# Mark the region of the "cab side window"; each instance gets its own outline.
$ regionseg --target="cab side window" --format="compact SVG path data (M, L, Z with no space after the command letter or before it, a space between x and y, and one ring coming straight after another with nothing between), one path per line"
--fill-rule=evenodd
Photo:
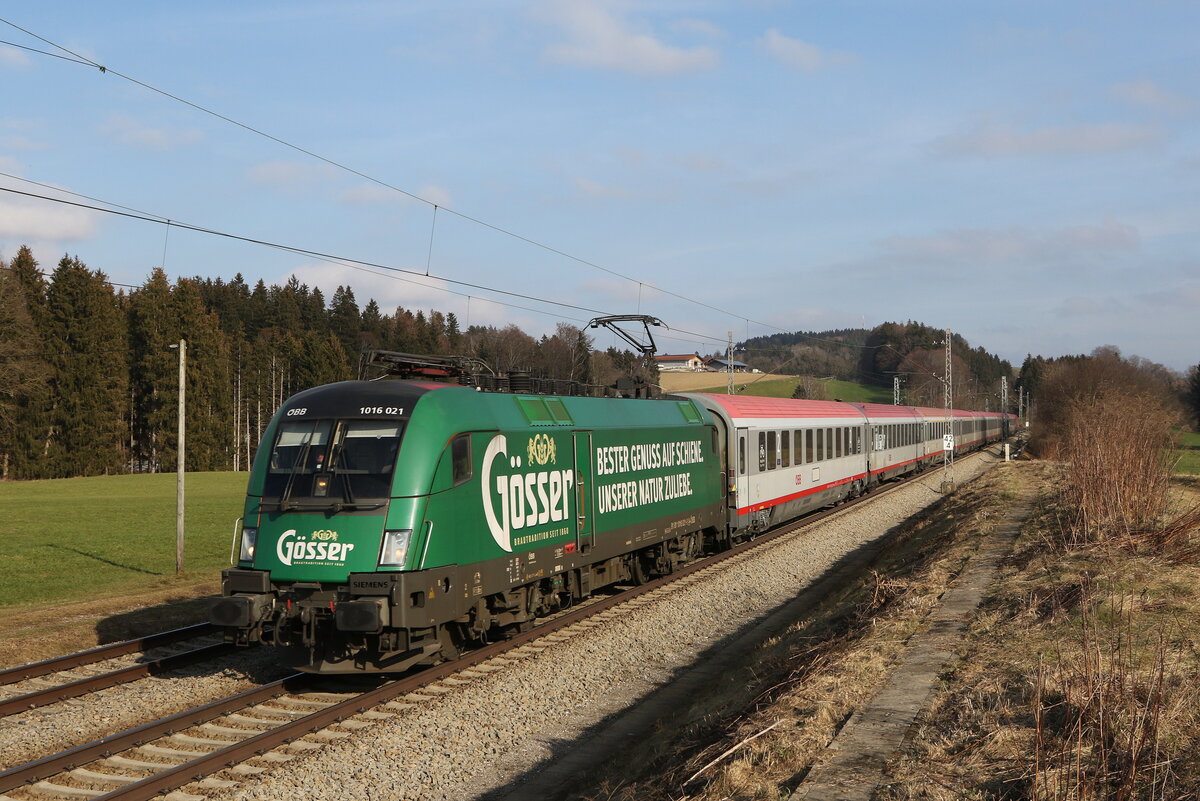
M451 445L453 486L457 486L466 482L472 477L473 468L471 456L470 434L460 434L453 439Z

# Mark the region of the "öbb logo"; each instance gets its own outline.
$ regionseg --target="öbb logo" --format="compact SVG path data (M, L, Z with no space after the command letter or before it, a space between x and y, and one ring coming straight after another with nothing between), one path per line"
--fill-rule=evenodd
M312 540L299 539L295 529L284 531L277 543L277 557L284 566L292 566L293 562L310 563L318 562L343 565L349 554L356 546L352 543L336 543L337 533L326 530L316 531L311 534Z
M511 553L513 531L568 519L570 514L570 500L575 482L573 469L529 472L522 472L522 458L518 455L509 457L506 436L497 434L490 441L483 458L481 487L484 512L489 530L498 546ZM542 464L555 461L554 441L549 435L540 434L531 438L527 448L530 461Z

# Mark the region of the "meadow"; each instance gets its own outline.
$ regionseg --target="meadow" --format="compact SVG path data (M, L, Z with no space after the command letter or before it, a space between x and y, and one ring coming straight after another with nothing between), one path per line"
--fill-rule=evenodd
M1200 475L1200 433L1189 432L1180 435L1179 449L1174 452L1178 461L1175 467L1175 472L1194 475Z
M234 521L241 513L247 473L187 473L186 477L185 538L185 574L175 574L176 508L176 478L174 474L126 475L0 483L0 534L7 552L5 578L0 584L0 607L24 606L116 596L186 584L200 578L218 578L220 570L228 565Z

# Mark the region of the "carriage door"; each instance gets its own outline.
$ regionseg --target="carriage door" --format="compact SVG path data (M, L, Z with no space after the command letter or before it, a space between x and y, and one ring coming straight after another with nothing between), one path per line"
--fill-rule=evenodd
M591 453L592 436L590 432L577 432L573 434L574 444L574 467L575 471L576 515L575 527L577 548L580 553L588 553L592 546L594 506L594 491L592 478Z
M736 461L736 492L733 500L737 509L743 509L750 505L749 486L749 460L753 455L751 451L752 446L748 429L739 427L736 431L737 446Z

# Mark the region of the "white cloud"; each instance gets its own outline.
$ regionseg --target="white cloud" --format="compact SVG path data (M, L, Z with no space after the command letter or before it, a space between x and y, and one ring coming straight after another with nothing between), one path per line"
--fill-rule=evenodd
M551 62L579 66L612 69L639 75L663 75L684 73L708 69L716 65L718 58L716 51L708 47L681 48L665 43L647 31L646 27L618 17L615 13L601 4L582 0L567 0L542 5L541 16L564 31L568 37L566 42L550 45L544 51L543 56Z
M580 295L588 299L588 304L603 308L607 305L617 308L635 308L640 299L644 304L652 295L656 296L660 293L646 287L641 287L630 281L613 277L598 277L586 279L580 282ZM639 288L642 292L639 299Z
M679 156L675 161L681 166L689 171L702 172L712 172L726 169L728 165L721 157L714 154L695 153L687 155Z
M593 198L602 199L630 200L635 197L634 193L621 187L610 184L605 184L582 177L575 177L573 180L576 187L583 195Z
M709 21L695 18L685 18L671 22L669 26L672 30L680 33L689 34L715 39L723 38L725 33L720 27Z
M60 242L85 240L97 231L97 214L83 209L47 203L35 204L22 201L0 201L0 236L24 242L36 241L51 241Z
M1051 127L1033 130L1020 131L1006 125L989 125L980 126L970 132L942 137L934 142L934 150L942 155L961 156L1020 156L1097 154L1144 147L1157 143L1162 137L1161 132L1151 127L1114 124L1091 124Z
M852 54L826 50L805 41L782 34L778 29L773 28L767 30L758 43L771 57L783 64L807 72L814 72L828 66L850 63L853 59Z
M47 146L44 142L40 142L21 135L8 136L0 137L0 148L17 151L27 151L44 150Z
M254 183L286 189L293 189L309 186L330 179L335 172L330 166L291 161L270 161L255 165L249 169L248 176Z
M200 132L193 129L173 129L148 127L129 117L121 115L112 115L100 128L100 132L125 145L163 151L194 143L202 138Z
M407 196L374 183L362 183L342 192L339 196L340 201L349 205L377 205L401 203L411 200Z
M1148 306L1151 311L1161 311L1165 309L1172 309L1192 315L1200 305L1200 281L1184 283L1162 290L1138 294L1134 298Z
M425 184L414 193L419 197L424 200L435 204L442 207L451 207L453 204L453 199L448 189L436 184Z
M339 193L339 201L349 205L374 205L409 204L421 202L409 195L375 183L363 183ZM426 184L413 192L416 198L443 207L451 207L453 202L450 192L445 188L435 184Z
M27 68L31 63L29 56L24 52L17 48L0 44L0 65L10 68L19 69Z
M319 287L328 302L339 285L351 286L360 309L371 299L375 299L383 312L391 314L398 305L410 309L433 308L443 311L456 311L458 306L466 303L465 299L449 293L445 282L435 278L387 272L321 261L302 265L291 273L302 283ZM281 281L286 281L289 276L284 276Z
M1140 79L1116 84L1111 88L1113 96L1122 101L1137 106L1174 113L1186 112L1192 105L1187 98L1165 89L1149 79Z
M1141 238L1137 227L1108 219L1097 225L1083 225L1041 230L1016 227L1001 229L958 229L930 236L909 237L905 236L888 237L880 243L884 252L883 262L923 265L998 265L1019 266L1035 263L1056 262L1073 257L1136 251L1140 246Z

